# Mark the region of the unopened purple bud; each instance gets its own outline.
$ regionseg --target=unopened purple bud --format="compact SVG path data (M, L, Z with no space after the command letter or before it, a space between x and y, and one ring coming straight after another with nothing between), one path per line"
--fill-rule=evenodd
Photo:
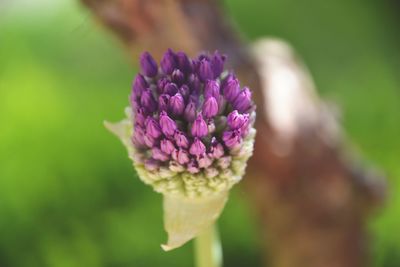
M205 98L212 96L213 97L217 99L220 95L220 87L217 81L213 80L210 80L206 82L204 89L204 94Z
M195 120L192 126L191 130L191 134L196 137L202 137L207 135L208 133L207 125L203 118L201 114L199 114L197 118Z
M240 131L236 130L232 131L228 131L224 132L222 138L226 146L231 149L232 148L233 148L240 144L241 140L241 135Z
M222 56L218 51L216 51L213 56L211 60L213 73L214 73L214 78L216 78L220 76L223 71L224 65L224 63L226 58L223 54Z
M247 114L238 114L240 113L236 110L233 110L227 117L227 123L230 128L234 130L236 129L240 129L244 124L246 124L249 119L249 115Z
M183 114L185 107L184 99L180 93L176 93L175 95L171 97L169 103L169 107L171 111L174 115L179 116Z
M158 169L160 165L158 161L154 159L150 158L145 160L145 164L144 164L146 169L150 171L153 171Z
M209 61L205 59L202 59L199 64L198 69L198 73L199 77L202 82L205 82L214 78L212 67Z
M213 160L209 158L209 157L205 155L200 155L202 156L199 156L197 160L199 168L208 168L213 162Z
M210 155L214 158L217 159L223 156L224 154L224 149L222 145L217 141L215 137L213 137L211 141Z
M160 94L164 92L164 89L166 85L170 83L170 80L168 78L162 77L164 78L160 78L157 82L157 92Z
M149 89L147 89L142 93L140 101L141 105L141 106L145 108L147 112L153 113L157 108L157 104L156 101L155 101L151 90Z
M179 88L179 92L183 97L186 101L187 100L190 94L190 90L188 86L185 84L183 85Z
M143 76L144 75L138 74L135 78L133 85L133 93L135 97L141 96L142 93L148 88L148 84Z
M163 162L168 160L169 158L169 156L165 153L161 151L158 147L153 147L152 150L152 157L157 160L163 161Z
M201 83L197 75L195 74L191 74L188 79L188 83L190 88L192 91L193 92L199 93L201 85Z
M240 91L240 85L238 80L236 79L231 79L225 83L222 89L223 93L225 97L228 101L233 102L239 93Z
M170 49L168 49L166 53L164 55L160 63L163 73L169 75L177 68L177 60L175 53Z
M205 118L211 118L215 116L218 112L218 104L215 98L211 96L212 97L208 97L205 102L204 102L202 111Z
M168 108L170 100L170 95L166 94L161 94L158 99L158 103L159 109L160 111L164 111L168 110Z
M192 173L193 174L198 173L200 170L197 163L193 158L188 164L187 167L188 172Z
M187 151L180 149L178 150L174 150L173 154L172 152L172 156L179 164L183 165L189 162L189 155Z
M140 64L142 72L145 76L152 77L156 76L158 72L158 69L157 64L153 57L148 52L144 52L140 57Z
M145 126L145 122L147 115L146 117L145 109L143 107L139 107L141 108L138 108L136 113L135 114L135 122L139 125L143 127Z
M162 132L168 137L172 137L174 135L175 131L177 128L176 122L171 119L167 114L165 111L162 111L160 115L160 119L159 119Z
M233 73L229 73L221 82L221 87L225 87L226 84L230 81L236 79L236 77Z
M172 76L172 81L178 85L182 85L182 82L183 84L185 78L183 73L178 69L177 69L173 71Z
M160 145L161 151L169 155L175 150L175 146L174 146L173 142L167 139L163 139L162 141L161 139Z
M133 144L138 147L141 147L145 145L144 137L145 133L145 131L140 125L136 124L134 127L134 131L132 139Z
M178 88L176 84L174 83L168 83L164 88L164 92L165 94L174 95L178 92Z
M190 154L195 155L202 155L206 152L206 148L204 144L203 144L199 138L195 138L194 143L193 141L192 145L191 145L189 150Z
M188 148L189 146L189 142L186 136L183 132L177 130L174 136L175 142L177 145L178 146L182 148Z
M154 118L148 117L146 120L145 125L146 123L146 133L152 137L156 139L160 137L161 135L161 129L158 123Z
M184 52L177 52L177 56L178 66L181 71L185 73L188 73L192 72L192 66L191 62L187 56Z
M233 108L238 110L240 112L245 112L250 108L251 104L251 92L248 87L243 87L245 88L241 91L240 92L236 98L233 103Z
M145 134L143 138L144 140L145 145L150 148L154 147L154 145L158 142L156 142L157 140L149 135L150 134Z
M189 122L193 122L196 118L196 105L193 101L189 101L189 102L186 107L184 111L184 118Z

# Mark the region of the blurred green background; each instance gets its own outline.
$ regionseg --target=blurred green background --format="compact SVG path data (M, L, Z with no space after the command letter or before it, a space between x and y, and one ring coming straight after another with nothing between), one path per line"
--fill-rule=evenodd
M123 147L102 125L103 119L118 120L123 117L123 108L128 102L131 81L136 72L122 46L110 35L94 22L90 14L75 1L69 0L10 1L2 0L0 6L0 267L39 266L73 267L78 266L144 266L192 266L191 243L173 252L163 253L158 245L167 240L162 228L161 197L139 182ZM267 35L286 39L293 45L308 65L324 98L337 102L343 112L343 122L353 149L368 162L373 162L382 168L389 177L389 195L386 207L377 213L370 224L372 251L371 266L396 267L400 266L400 113L400 6L394 1L337 0L331 1L303 0L225 0L226 5L245 36L252 40ZM253 210L241 189L236 187L220 221L226 266L261 266L261 250L257 235L257 221Z

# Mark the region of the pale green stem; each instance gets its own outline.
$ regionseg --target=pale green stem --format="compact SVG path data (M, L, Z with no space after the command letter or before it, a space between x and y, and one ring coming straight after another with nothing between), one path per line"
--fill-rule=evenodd
M222 250L218 232L215 225L212 225L206 229L195 239L195 255L196 267L222 267Z

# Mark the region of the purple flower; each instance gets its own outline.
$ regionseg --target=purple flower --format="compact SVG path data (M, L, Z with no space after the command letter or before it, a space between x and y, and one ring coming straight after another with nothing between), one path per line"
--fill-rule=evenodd
M170 100L170 95L166 94L161 94L158 99L158 104L159 110L164 111L166 111L168 109Z
M202 155L206 152L206 148L205 146L199 138L195 138L195 139L191 146L189 150L190 154L195 155Z
M147 87L148 89L148 84L145 79L143 75L139 74L138 74L135 79L133 85L133 91L132 89L133 94L135 97L139 96L144 92Z
M145 108L146 111L151 113L155 111L157 108L157 104L150 89L146 89L142 94L140 99L140 103L143 108Z
M136 148L134 162L144 163L144 167L149 171L166 170L174 172L187 172L194 175L201 172L207 177L211 178L216 176L225 168L229 168L232 157L236 156L237 149L246 138L253 123L250 119L250 114L255 110L250 91L246 86L241 92L239 81L232 72L221 81L221 76L224 71L225 56L217 52L213 54L203 54L195 59L191 59L183 52L174 53L170 48L164 55L160 63L160 71L152 56L146 52L141 55L140 59L141 73L135 77L130 98L134 129L131 138L132 144Z
M160 115L160 124L162 132L167 136L173 136L177 127L176 122L171 119L167 114L165 111L162 111Z
M173 72L176 67L177 69L177 59L175 53L170 49L168 49L166 53L164 55L160 63L161 68L164 74L168 74L169 75Z
M224 132L222 138L226 146L231 149L232 148L233 148L240 144L241 140L241 135L240 131L236 130L232 131L228 131Z
M214 80L208 80L205 85L204 91L204 95L206 98L211 96L215 98L218 98L220 95L220 87L218 82Z
M146 114L145 109L142 107L141 107L137 109L135 119L137 124L143 127L145 126L145 121L147 117Z
M208 133L207 125L203 118L201 114L199 114L197 118L195 120L192 126L191 130L192 136L197 137L202 137L207 135Z
M214 75L211 64L207 59L203 59L199 62L198 69L198 73L199 77L202 82L205 82L214 78Z
M183 132L179 131L176 131L174 138L176 143L178 147L184 148L188 148L189 146L189 142L186 136Z
M198 173L200 170L197 163L193 158L188 164L187 168L188 172L192 173L193 174Z
M209 118L211 118L215 116L218 112L218 104L215 98L211 96L207 98L203 105L203 113L204 117Z
M161 151L169 155L175 150L175 146L174 146L173 142L167 139L162 139L160 143L160 147Z
M222 89L223 93L225 97L229 102L233 102L238 95L240 91L240 86L239 81L235 78L229 77L228 75L229 79L229 80L224 83Z
M153 77L157 75L158 71L157 63L156 62L152 56L147 52L144 52L140 57L140 64L143 75L150 77Z
M238 95L234 101L233 104L233 108L238 110L240 112L244 112L248 110L250 108L251 104L251 93L249 89L250 88L245 87Z
M178 66L181 71L185 73L190 73L192 70L192 66L191 62L185 53L182 52L178 52L177 55Z
M162 133L161 134L161 129L158 123L154 118L148 117L146 120L146 133L152 137L152 138L156 139L160 137Z
M196 106L194 102L193 101L189 101L188 105L185 107L184 114L185 119L189 122L193 122L196 118Z
M199 168L208 168L213 162L213 160L209 158L209 157L205 155L200 155L202 156L199 156L197 160Z
M212 69L214 74L214 78L216 78L220 76L223 71L224 65L224 64L226 57L222 55L216 51L213 56L211 60L212 64Z
M189 162L190 160L188 152L182 149L177 149L173 151L172 155L173 159L179 163L179 164L183 165Z
M155 159L163 162L169 160L169 158L168 154L164 153L162 150L157 147L153 147L152 150L152 157Z
M172 77L172 81L178 85L182 85L184 81L185 78L183 73L178 69L174 70L174 71L171 76Z
M174 95L178 92L178 88L176 84L174 83L169 83L164 86L164 91L163 91L165 94Z
M216 159L217 159L223 156L225 153L223 146L217 141L215 137L213 137L211 141L210 156Z
M171 97L169 103L169 107L173 115L179 116L183 114L185 107L184 99L180 93L176 93L175 95Z
M245 125L248 121L249 119L249 115L247 114L239 114L237 110L233 110L228 116L227 119L227 123L230 128L234 130L235 129L239 129Z

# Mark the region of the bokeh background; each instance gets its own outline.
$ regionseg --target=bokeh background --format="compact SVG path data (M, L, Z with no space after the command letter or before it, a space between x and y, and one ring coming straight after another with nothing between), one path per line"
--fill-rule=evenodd
M119 42L94 21L91 15L77 1L69 0L0 0L0 267L44 267L106 266L119 267L192 266L192 243L169 253L162 252L159 245L167 239L162 227L161 198L138 180L124 149L117 139L105 130L102 123L104 119L115 121L123 117L123 107L128 103L131 81L137 70ZM367 164L374 162L387 174L389 192L386 206L376 213L369 225L371 244L371 266L400 267L400 84L400 5L394 1L337 0L333 1L303 0L226 0L225 4L245 37L253 40L263 36L273 36L285 39L293 45L309 67L323 98L335 102L342 110L342 119L352 151L361 154ZM261 266L261 250L257 230L257 218L241 187L236 187L219 223L222 237L226 266Z

